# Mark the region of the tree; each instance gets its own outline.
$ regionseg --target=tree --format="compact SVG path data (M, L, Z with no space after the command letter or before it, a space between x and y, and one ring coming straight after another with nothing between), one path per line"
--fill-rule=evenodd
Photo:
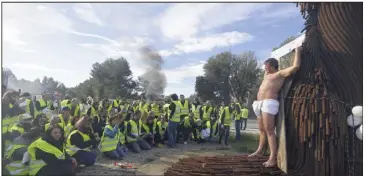
M97 63L93 64L91 72L91 78L79 85L74 90L74 92L80 94L79 96L86 97L91 94L100 98L115 98L120 96L128 98L132 96L136 96L138 94L134 90L138 84L132 79L132 72L130 68L129 64L125 58L122 57L117 59L108 59L102 63Z
M241 54L241 55L237 56L232 60L231 69L230 83L232 96L238 99L240 103L244 103L244 102L248 103L248 94L250 90L256 87L260 74L261 70L258 66L257 58L256 57L254 52L250 51Z
M235 55L229 52L220 53L215 56L209 58L207 62L204 66L204 76L196 77L196 91L198 96L204 101L208 100L212 100L216 103L224 102L229 103L232 97L238 99L242 103L248 99L248 92L253 89L256 85L260 71L254 51L243 52L241 55Z
M196 76L195 89L196 93L197 91L197 96L198 96L204 101L211 100L215 99L215 96L213 86L209 79L203 76L198 76L197 78Z
M294 54L295 53L291 52L285 55L280 58L280 66L279 64L280 69L283 69L288 67L291 66L294 55ZM291 36L284 41L277 47L273 48L272 52L273 51L274 51L285 45L290 42L296 39L298 37L292 36Z

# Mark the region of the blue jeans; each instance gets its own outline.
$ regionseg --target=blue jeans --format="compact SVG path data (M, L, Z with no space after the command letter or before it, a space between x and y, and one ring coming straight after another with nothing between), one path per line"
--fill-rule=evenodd
M179 122L175 122L169 121L168 124L168 144L171 148L172 147L176 145L177 133L177 129L180 123Z
M104 152L104 154L108 157L112 159L120 159L126 156L128 151L128 150L124 145L121 145L117 146L116 150L108 151L109 152Z
M236 135L235 140L238 141L240 140L240 137L241 123L243 121L239 120L235 120L235 125Z

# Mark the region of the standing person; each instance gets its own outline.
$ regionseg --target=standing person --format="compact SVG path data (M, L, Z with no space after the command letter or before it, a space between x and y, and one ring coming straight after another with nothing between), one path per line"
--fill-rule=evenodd
M169 107L170 112L169 116L168 129L168 138L169 138L168 142L168 146L169 148L173 148L176 147L177 131L177 127L179 126L180 122L180 114L181 108L178 101L179 101L178 98L177 94L172 94L171 96L172 102Z
M44 137L40 138L31 144L28 148L28 152L30 156L31 160L29 164L30 170L28 175L46 176L53 175L75 175L74 169L77 164L75 159L70 157L65 151L64 147L63 142L62 130L60 126L56 125L50 127L46 132Z
M241 118L242 122L241 127L244 131L245 130L247 126L247 122L249 110L245 107L244 106L242 110L241 108ZM244 122L244 126L243 128L243 124Z
M231 122L232 124L232 119L234 111L234 107L231 105L229 105L225 107L221 116L220 134L219 139L219 143L222 144L222 139L224 136L224 140L225 146L228 146L228 141L230 130Z
M235 120L235 125L236 135L235 140L237 143L240 139L241 132L240 134L241 126L241 109L238 103L233 103L232 105L234 108L234 113L233 113Z
M278 70L278 62L276 59L272 58L267 59L264 63L265 65L265 73L264 78L258 92L257 96L257 100L253 102L253 108L258 120L258 124L260 132L260 136L259 145L257 151L250 155L250 157L260 154L265 145L265 135L267 135L268 142L270 147L270 155L269 160L262 164L266 167L273 167L276 165L277 143L275 133L275 115L278 113L279 109L278 93L283 85L286 78L294 74L299 69L301 57L302 47L296 48L294 61L292 66L282 70Z

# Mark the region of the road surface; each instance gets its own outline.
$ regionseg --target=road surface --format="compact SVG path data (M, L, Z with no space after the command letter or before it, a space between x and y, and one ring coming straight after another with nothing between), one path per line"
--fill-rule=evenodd
M247 126L246 130L241 130L242 134L244 132L255 133L259 133L257 122L257 120L255 119L248 119L247 122ZM231 128L230 128L232 132L235 132L235 120L233 120Z

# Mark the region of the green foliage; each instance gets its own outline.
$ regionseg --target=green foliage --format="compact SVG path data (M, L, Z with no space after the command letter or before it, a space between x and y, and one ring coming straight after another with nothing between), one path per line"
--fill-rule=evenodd
M115 98L119 97L130 98L137 97L137 93L134 89L137 87L137 83L132 78L132 72L130 68L129 64L125 58L122 57L117 59L108 59L102 63L94 63L90 74L91 78L87 80L80 84L72 90L77 96L85 98L89 96L95 97L100 100L104 98Z
M214 56L209 58L207 62L204 66L204 76L196 77L196 82L195 87L197 94L203 101L210 100L217 104L223 101L223 102L227 103L231 101L231 97L235 97L242 103L246 102L248 98L248 92L254 88L257 84L260 74L260 69L258 65L257 59L254 52L250 51L243 53L239 55L235 55L229 52L220 53Z

